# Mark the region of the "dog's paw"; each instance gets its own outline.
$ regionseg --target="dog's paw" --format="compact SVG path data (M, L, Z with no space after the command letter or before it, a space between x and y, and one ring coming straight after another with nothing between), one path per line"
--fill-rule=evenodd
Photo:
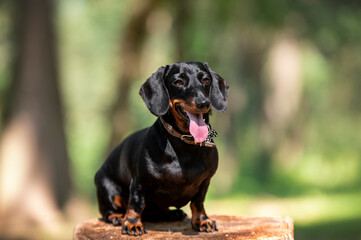
M199 219L194 220L196 221L192 221L192 227L195 231L202 232L211 232L218 231L218 229L216 225L216 222L212 220L207 217L202 218L202 217Z
M114 213L109 215L108 214L106 222L112 223L114 226L118 226L122 225L122 220L124 216L124 214L123 214Z
M142 235L147 233L147 231L142 223L139 219L133 218L128 218L124 220L122 224L122 234L125 234L137 236L142 236Z

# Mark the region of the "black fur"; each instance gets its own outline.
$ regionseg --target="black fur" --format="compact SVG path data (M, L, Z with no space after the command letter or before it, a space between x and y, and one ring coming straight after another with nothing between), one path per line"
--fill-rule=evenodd
M182 210L169 211L169 207L173 206L178 209L191 202L194 212L192 220L193 225L208 218L205 214L203 204L210 181L218 166L218 154L217 149L188 144L169 134L164 128L161 122L158 118L155 123L150 127L134 133L128 137L117 147L111 153L95 176L99 209L105 221L112 222L115 214L125 214L125 223L134 225L131 229L123 223L124 232L137 235L136 226L140 229L141 219L149 221L177 220L186 217ZM208 63L192 62L180 62L161 67L147 79L140 89L140 94L147 107L155 116L162 116L164 120L178 130L183 131L178 127L174 116L169 109L170 99L178 99L185 101L193 101L198 108L203 111L210 104L217 111L225 112L227 105L227 99L228 85L221 77L208 67ZM121 204L114 202L116 196L120 196ZM205 113L204 118L209 122L209 113ZM217 229L211 222L209 229ZM198 230L202 227L192 226ZM206 85L208 79L211 81Z

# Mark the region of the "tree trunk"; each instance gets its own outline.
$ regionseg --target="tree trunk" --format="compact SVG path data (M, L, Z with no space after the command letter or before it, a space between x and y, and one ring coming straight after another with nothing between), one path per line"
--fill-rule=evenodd
M274 239L285 240L294 240L294 227L293 220L288 217L284 218L275 216L263 217L220 216L214 215L216 216L210 216L211 219L216 221L219 230L212 233L199 233L194 231L191 226L190 219L187 218L182 221L172 222L162 222L154 223L144 222L144 225L149 232L142 237L145 239L212 239L216 240L221 239L226 239L233 240L237 239L250 240ZM116 240L121 239L130 239L132 238L121 233L122 228L118 226L114 227L113 225L103 222L97 219L93 219L75 226L73 239L77 240L86 239L112 239Z
M58 209L63 206L67 199L70 190L69 161L66 148L63 124L62 108L59 95L55 40L53 18L53 1L37 0L30 0L24 1L18 0L16 4L18 11L18 50L13 81L14 86L9 109L9 113L0 142L0 227L0 231L21 232L22 229L46 224L50 225L59 220L60 215Z

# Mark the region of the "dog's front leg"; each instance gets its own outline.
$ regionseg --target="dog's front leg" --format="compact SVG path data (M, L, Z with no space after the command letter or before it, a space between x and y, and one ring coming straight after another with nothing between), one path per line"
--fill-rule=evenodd
M145 201L142 186L138 177L132 179L130 186L130 190L128 207L126 211L122 225L122 233L125 234L137 236L141 236L143 233L147 233L147 231L144 227L141 220L141 214L144 209L145 205Z
M204 202L210 181L210 179L209 179L202 183L202 184L199 191L196 196L192 200L190 205L192 213L192 217L191 221L193 229L200 232L209 232L218 231L218 229L216 225L216 222L208 218L204 208Z

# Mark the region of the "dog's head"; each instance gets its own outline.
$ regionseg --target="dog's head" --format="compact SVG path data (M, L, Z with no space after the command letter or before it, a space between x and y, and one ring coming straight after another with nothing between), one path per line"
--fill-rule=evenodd
M180 62L161 67L147 79L140 89L140 94L146 105L153 114L159 117L164 115L169 112L173 117L179 129L184 132L190 132L194 138L196 142L203 142L206 138L208 133L208 129L203 119L207 119L211 107L218 112L225 112L227 105L228 85L226 81L210 68L207 63L195 62Z

